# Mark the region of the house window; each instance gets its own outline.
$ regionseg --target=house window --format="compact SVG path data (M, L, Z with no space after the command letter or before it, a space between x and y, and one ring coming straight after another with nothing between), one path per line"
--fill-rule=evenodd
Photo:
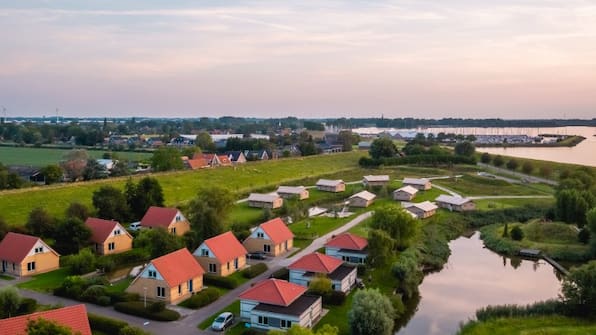
M227 270L230 270L230 262L227 262Z
M267 244L266 244L263 246L264 252L271 252L271 246Z
M175 221L178 222L179 222L183 219L181 219L181 215L176 215Z
M13 271L16 271L16 264L14 263L12 263L12 267Z
M239 265L238 258L237 258L235 259L234 260L234 268L237 269L238 269Z
M205 249L201 249L201 256L208 257L209 257L209 250Z
M209 266L209 272L213 273L217 272L217 265L212 263L210 263Z
M30 262L28 263L27 264L27 270L30 271L34 271L35 269L35 262Z
M172 234L176 234L176 228L174 227L173 228L172 227L170 231Z
M165 288L163 287L159 287L158 285L157 290L157 297L165 297Z
M258 318L258 323L264 325L268 325L268 317L260 316Z
M262 232L257 232L257 237L260 238L264 238L264 233Z
M114 250L115 248L115 242L110 242L108 245L108 250Z
M193 281L191 278L187 283L187 288L189 292L193 292L194 290L193 285Z
M114 231L114 235L120 235L121 234L121 230L119 229L118 229Z
M178 287L178 294L181 294L182 292L182 288L180 284Z
M331 286L332 290L336 290L336 284L332 284L332 288Z
M150 270L148 272L148 277L152 278L156 278L156 271Z
M292 325L292 321L287 320L283 320L283 318L280 323L281 328L291 328Z
M43 246L39 247L34 249L35 253L39 253L43 252Z
M349 261L349 258L346 256L342 256L342 261Z

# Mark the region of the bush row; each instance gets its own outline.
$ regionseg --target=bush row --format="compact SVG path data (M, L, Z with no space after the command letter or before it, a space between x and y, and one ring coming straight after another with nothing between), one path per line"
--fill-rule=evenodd
M248 268L241 271L243 277L248 278L253 278L263 273L268 270L268 266L264 263L258 263L253 265Z
M189 308L196 309L203 307L217 300L221 296L218 290L214 288L207 288L195 294L188 299L178 305Z
M146 308L144 307L144 303L139 301L132 301L130 302L119 302L114 305L114 309L120 312L128 314L146 318L158 321L174 321L179 319L181 315L177 312L169 309L164 309L160 311L156 311L162 308L162 302L153 303Z
M93 332L98 331L107 334L130 335L128 334L143 335L148 334L148 333L139 328L130 326L126 322L110 318L88 313L88 318L90 326Z
M526 305L507 305L489 306L481 308L476 311L476 318L480 321L486 321L493 318L514 317L542 316L549 315L555 315L557 314L561 315L566 313L566 308L563 302L553 299Z
M277 270L271 274L270 278L280 279L285 280L289 280L289 270L286 268L282 268L278 270Z
M238 284L233 278L227 277L222 277L214 275L209 274L205 274L203 278L203 282L205 286L210 286L210 285L228 289L232 289L237 288Z
M97 304L103 306L107 306L119 302L135 301L139 299L139 295L125 292L108 292L107 288L108 282L104 277L97 277L86 279L82 278L79 276L67 276L59 288L54 289L53 293L54 295Z

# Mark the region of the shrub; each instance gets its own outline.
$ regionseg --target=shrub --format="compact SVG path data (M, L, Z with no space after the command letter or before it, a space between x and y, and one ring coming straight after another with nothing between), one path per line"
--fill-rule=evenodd
M82 293L80 297L82 300L94 303L98 303L98 300L100 297L104 297L108 299L108 303L107 303L109 306L109 297L105 296L107 295L106 291L106 287L101 285L92 285L85 289L83 293ZM105 299L102 300L105 302Z
M514 160L513 158L509 160L506 165L507 169L512 170L516 170L518 168L519 164L519 163L515 158Z
M18 308L17 313L19 315L24 315L32 313L36 311L37 307L37 302L35 299L27 298L22 298L22 299Z
M207 288L194 295L180 304L181 306L189 308L196 309L203 307L217 300L221 296L218 290L214 288Z
M97 265L96 263L97 268L104 272L105 273L110 272L114 270L116 266L116 264L113 259L109 258L102 257L97 260Z
M126 327L127 323L122 321L90 313L88 313L88 318L91 328L95 331L100 331L107 334L118 334L122 328Z
M326 293L326 294L322 296L323 303L329 305L334 305L338 306L343 304L345 302L346 296L344 292L338 291L333 290Z
M522 167L522 171L527 174L529 174L533 172L534 171L534 167L532 163L528 161L527 161L523 163Z
M108 306L111 304L111 300L109 296L104 296L106 295L102 296L101 296L96 299L95 303L102 306Z
M512 228L510 234L512 239L517 241L521 241L524 237L524 234L522 230L519 226L514 226L516 227Z
M523 306L517 305L507 305L489 306L481 308L476 311L476 318L480 321L486 321L490 319L508 317L519 317L561 314L565 314L565 308L564 303L553 299L551 300L543 301Z
M286 268L282 268L280 269L275 271L271 274L270 278L281 279L285 280L289 280L289 270Z
M208 274L207 274L203 276L203 281L205 285L211 285L223 288L232 289L237 288L238 284L233 278L217 276Z
M492 158L491 158L490 154L485 152L481 156L481 162L487 164L489 164L490 163Z
M504 164L504 160L502 156L500 155L496 155L493 160L493 164L498 167L500 167Z
M120 292L109 292L108 295L110 298L112 302L116 303L120 302L139 301L140 299L140 295L136 293Z
M165 310L166 304L165 306L165 302L160 301L156 301L156 302L151 303L147 309L151 312L153 313L157 313Z
M265 263L258 263L254 265L253 265L246 269L241 272L243 277L248 278L253 278L263 273L269 269Z
M95 256L90 249L83 249L77 254L70 257L68 261L70 267L73 274L83 274L91 272L95 270L96 261Z
M144 303L139 301L134 302L121 302L114 305L114 309L120 312L141 317L147 318L158 321L174 321L179 319L180 315L178 312L168 309L155 313L150 311L144 307Z
M584 228L581 229L578 234L578 241L583 244L587 244L589 242L591 235L589 230L584 227Z
M82 277L78 276L67 276L58 288L54 289L53 294L59 296L70 298L77 300L81 300L81 296L85 289L88 285Z
M357 267L357 275L360 276L364 275L366 273L366 269L367 269L365 264L358 264Z
M138 263L146 261L150 259L150 255L148 251L144 248L134 248L134 249L121 253L108 255L101 258L104 259L113 261L116 266L120 266L125 265Z

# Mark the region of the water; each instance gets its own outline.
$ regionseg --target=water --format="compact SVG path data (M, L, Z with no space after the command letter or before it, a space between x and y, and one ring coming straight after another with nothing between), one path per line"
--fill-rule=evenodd
M534 262L517 258L513 259L501 256L485 248L478 232L469 238L461 237L449 243L452 253L444 269L440 272L427 275L419 288L421 297L418 309L410 321L396 334L403 335L417 335L422 334L435 335L454 334L459 328L459 324L473 318L476 310L487 305L510 304L526 304L557 297L561 286L555 270L547 263L543 261Z
M526 147L504 148L478 148L477 151L523 158L526 158L592 166L596 166L596 132L596 127L553 127L547 128L543 127L539 128L492 128L454 127L452 128L425 128L406 130L375 128L360 128L359 131L366 134L377 134L383 131L388 131L394 133L398 132L404 135L410 135L418 133L437 133L441 132L468 135L523 135L536 136L540 134L575 135L579 135L587 138L575 147Z

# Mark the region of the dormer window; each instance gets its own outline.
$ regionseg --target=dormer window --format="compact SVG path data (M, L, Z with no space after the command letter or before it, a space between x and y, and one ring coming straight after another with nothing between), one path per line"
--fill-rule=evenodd
M36 247L34 250L35 253L42 253L43 251L43 246L39 246L41 247Z
M201 256L208 257L209 257L209 250L205 249L202 249L201 252Z
M114 231L114 235L120 235L121 234L121 230L119 229L118 229Z
M152 278L156 278L156 271L153 270L149 270L148 273L148 277Z
M175 220L176 222L180 222L182 220L181 215L177 214L179 215L176 215Z
M264 233L262 232L257 232L257 237L260 238L264 238Z

